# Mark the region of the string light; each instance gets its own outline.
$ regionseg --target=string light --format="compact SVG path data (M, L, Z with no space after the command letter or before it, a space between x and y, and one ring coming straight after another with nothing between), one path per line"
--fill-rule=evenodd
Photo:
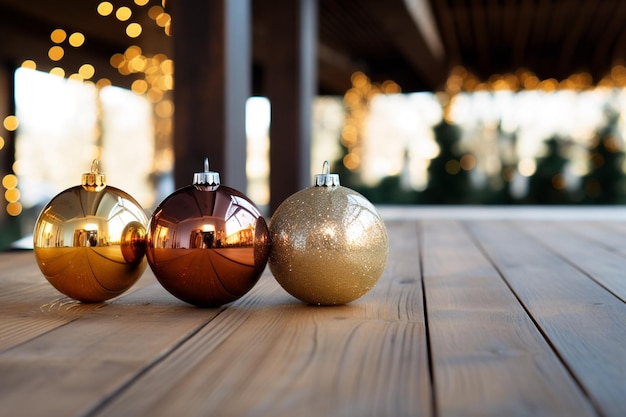
M85 41L85 37L82 33L78 32L76 32L71 35L70 36L68 40L69 44L74 47L79 47L83 45Z
M17 216L21 213L22 209L21 203L18 202L21 196L19 189L17 189L18 182L18 178L13 174L6 174L2 179L2 184L5 189L5 199L8 203L6 209L7 213L12 216Z
M60 61L63 57L65 52L63 48L60 46L56 45L49 48L48 53L48 57L53 61Z
M401 92L400 86L391 80L383 82L382 84L374 83L362 72L355 72L351 77L351 81L352 87L345 92L343 100L346 107L346 116L342 130L341 144L346 147L348 151L343 159L343 163L346 168L353 171L358 169L361 165L362 137L365 126L366 118L369 112L369 107L372 99L379 94L395 94Z
M19 122L18 118L14 115L9 115L4 118L3 123L4 128L8 131L14 131L18 128L19 124Z
M54 43L59 44L63 42L66 38L67 36L66 32L62 29L56 29L54 30L53 30L50 36L51 39Z
M473 74L462 66L456 66L451 70L445 85L446 94L453 95L463 92L511 90L512 91L527 90L539 90L550 92L564 89L579 90L584 90L596 87L602 87L621 88L626 87L626 66L619 64L613 66L609 73L594 85L593 78L588 72L573 73L563 80L558 80L554 78L541 79L533 72L525 68L518 69L515 73L495 74L490 76L488 80L481 81Z
M37 67L35 61L31 60L26 60L22 62L21 67L24 68L35 70Z
M125 21L129 20L132 15L132 13L131 9L125 6L123 6L118 8L115 15L116 17L119 21Z
M114 8L112 4L113 3L111 3L107 1L102 1L97 7L97 12L102 16L108 16L112 13Z
M155 144L159 153L165 155L171 141L173 104L166 94L173 89L173 61L163 54L156 54L152 56L145 56L139 46L131 45L122 53L111 55L110 63L121 75L142 74L142 78L132 82L131 91L145 96L147 100L154 104L155 119ZM48 58L54 62L60 62L66 55L65 42L76 49L85 44L85 35L77 31L68 36L68 32L60 27L50 31L51 45L48 50ZM75 72L68 72L61 66L55 66L49 70L50 74L78 82L91 83L98 89L113 85L109 79L101 78L94 83L90 81L96 73L96 69L91 63L85 63ZM115 7L111 1L100 1L96 8L96 12L103 17L114 15L117 20L125 22L133 18L133 10L128 6ZM165 10L165 0L161 6L152 6L146 12L158 27L162 27L166 35L170 36L171 24L171 16ZM19 201L21 194L15 186L5 186L6 211L12 216L18 216L23 210ZM145 29L138 22L129 22L125 29L125 34L131 39L139 38ZM9 131L17 130L19 123L15 116L10 115L3 119L3 126ZM32 60L24 60L20 67L36 70L38 65ZM148 5L151 0L134 0L135 5L141 7ZM0 136L0 151L5 145L5 139ZM5 176L7 182L17 176Z
M138 23L131 23L127 26L126 31L126 33L128 37L133 38L137 38L142 32L142 26Z
M94 76L95 72L95 68L90 64L83 64L79 69L78 73L86 80L90 79Z

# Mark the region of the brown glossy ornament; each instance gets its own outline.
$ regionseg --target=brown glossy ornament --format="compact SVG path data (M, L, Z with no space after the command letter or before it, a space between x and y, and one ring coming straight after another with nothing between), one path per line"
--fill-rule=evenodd
M208 170L208 160L205 160L205 171L194 175L193 185L181 188L166 198L155 210L149 222L147 244L147 259L158 280L171 294L188 303L200 306L214 307L234 301L248 292L257 282L266 265L269 251L269 245L267 225L256 205L242 193L232 188L220 185L219 174Z
M148 219L143 209L135 199L123 191L106 184L104 175L98 172L98 162L93 161L91 172L83 174L81 185L69 188L55 196L44 208L37 219L34 231L34 253L39 267L46 278L57 290L70 297L85 302L101 302L121 294L131 287L143 273L147 265L145 257L145 238Z
M269 259L270 270L280 285L293 296L307 303L321 305L338 305L348 303L364 295L376 284L384 269L388 253L388 235L383 221L376 209L365 197L353 190L340 185L338 175L328 173L328 163L324 162L324 173L315 176L315 186L297 192L282 202L270 220L269 231L272 247Z

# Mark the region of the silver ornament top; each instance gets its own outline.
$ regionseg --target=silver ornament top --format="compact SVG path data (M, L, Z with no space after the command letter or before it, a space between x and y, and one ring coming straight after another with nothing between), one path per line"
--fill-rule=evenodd
M322 174L316 174L314 177L314 186L340 186L340 181L338 174L331 174L328 161L324 161L323 165Z
M197 189L204 190L212 191L218 188L220 184L220 180L219 173L209 170L209 163L208 158L204 158L204 172L198 172L194 173L193 184Z

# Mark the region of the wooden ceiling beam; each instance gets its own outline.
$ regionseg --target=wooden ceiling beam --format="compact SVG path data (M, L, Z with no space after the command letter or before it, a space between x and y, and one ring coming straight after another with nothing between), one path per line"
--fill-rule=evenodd
M517 17L519 13L518 4L517 6L516 0L507 0L504 5L503 14L502 39L503 44L512 45L515 41L517 22Z
M462 62L461 54L454 19L446 0L433 0L435 14L438 18L439 26L445 47L447 61L453 65L460 65Z
M573 3L572 7L576 7L576 12L575 17L572 22L568 25L558 62L560 63L559 72L565 74L570 73L575 70L579 70L581 68L574 68L572 65L579 46L584 37L588 26L597 10L597 2L593 2L583 1L577 5Z
M431 53L435 58L440 60L444 58L445 52L441 38L434 17L431 7L428 0L404 0L406 8L416 25Z
M515 35L512 48L512 56L511 65L516 67L527 66L532 66L527 57L528 44L532 27L532 21L534 10L533 4L528 1L523 1L519 8L517 21L516 24Z
M436 44L442 45L429 5L423 1L419 6L413 5L409 7L417 7L428 16L429 24L424 24L423 20L416 20L408 10L405 0L390 0L383 2L376 0L360 0L359 3L375 18L405 59L412 67L418 76L422 78L431 89L441 88L447 77L447 69L444 62L443 47L439 50ZM438 39L436 42L431 39Z
M490 48L487 31L487 22L486 13L483 9L481 2L475 2L470 6L472 10L473 33L476 45L477 59L478 65L483 72L490 72L491 67L490 54Z
M320 93L324 94L328 92L346 92L351 86L351 75L358 71L368 73L368 69L365 65L356 63L346 54L338 51L323 43L318 42L318 86Z
M626 26L623 26L620 35L616 37L615 46L613 50L612 63L626 65L626 58L625 54L626 48Z
M611 11L611 17L605 25L598 38L592 59L593 68L602 68L606 63L613 64L621 58L623 64L625 58L624 54L626 50L626 45L615 44L613 40L618 39L621 31L626 37L626 28L624 25L623 17L626 13L626 2L620 1L616 9L609 4L604 6ZM617 56L611 56L611 51L612 47Z
M455 25L457 28L459 40L460 49L462 52L467 52L468 46L473 44L473 36L471 28L471 17L467 10L466 6L463 4L455 4L450 6L453 16Z

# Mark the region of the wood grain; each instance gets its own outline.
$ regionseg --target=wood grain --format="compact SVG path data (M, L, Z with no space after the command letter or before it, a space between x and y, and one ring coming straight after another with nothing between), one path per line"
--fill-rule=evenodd
M305 416L322 415L345 416L431 416L430 391L415 229L413 224L392 224L390 228L390 256L388 268L376 288L360 300L346 306L330 307L307 306L292 299L270 278L263 280L259 291L242 303L227 309L208 326L103 408L99 416L130 415L170 415L184 409L186 415L206 415Z
M423 226L423 250L424 276L432 360L435 371L435 389L439 414L446 416L468 415L491 416L538 415L595 415L591 405L540 333L498 273L477 247L459 221L424 221Z
M68 323L84 315L105 305L105 303L84 304L64 296L48 283L38 268L33 251L20 251L0 256L0 318L0 352L11 348ZM127 292L130 293L150 283L154 283L155 279L151 273L145 273L146 277L140 280Z
M471 222L467 226L502 274L524 306L599 410L604 416L622 416L626 407L626 332L626 304L595 282L590 277L528 235L518 230L530 230L538 225L531 222L512 224L501 222Z
M31 416L75 416L84 415L103 400L114 394L137 375L174 349L218 314L220 310L202 310L184 305L170 296L157 284L153 284L89 311L81 311L80 318L70 309L60 309L56 311L60 318L44 333L0 354L0 415Z
M558 218L558 209L547 218L531 209L507 218L476 210L468 217L462 210L444 211L428 219L420 217L435 210L414 210L386 221L390 239L389 261L377 286L362 298L345 306L320 307L303 304L281 289L267 268L256 287L238 301L218 309L200 309L181 302L162 289L149 269L130 292L103 304L86 305L64 298L43 279L31 252L0 253L0 416L178 416L433 416L572 415L621 416L626 408L626 305L623 296L625 224L620 220L594 220L586 210L580 220L573 219L576 212L569 209L567 218Z
M626 234L622 233L616 233L612 230L603 228L597 224L587 226L576 223L553 223L539 222L524 226L524 230L542 243L587 274L595 281L626 303L626 253L621 253L622 248L621 243Z

